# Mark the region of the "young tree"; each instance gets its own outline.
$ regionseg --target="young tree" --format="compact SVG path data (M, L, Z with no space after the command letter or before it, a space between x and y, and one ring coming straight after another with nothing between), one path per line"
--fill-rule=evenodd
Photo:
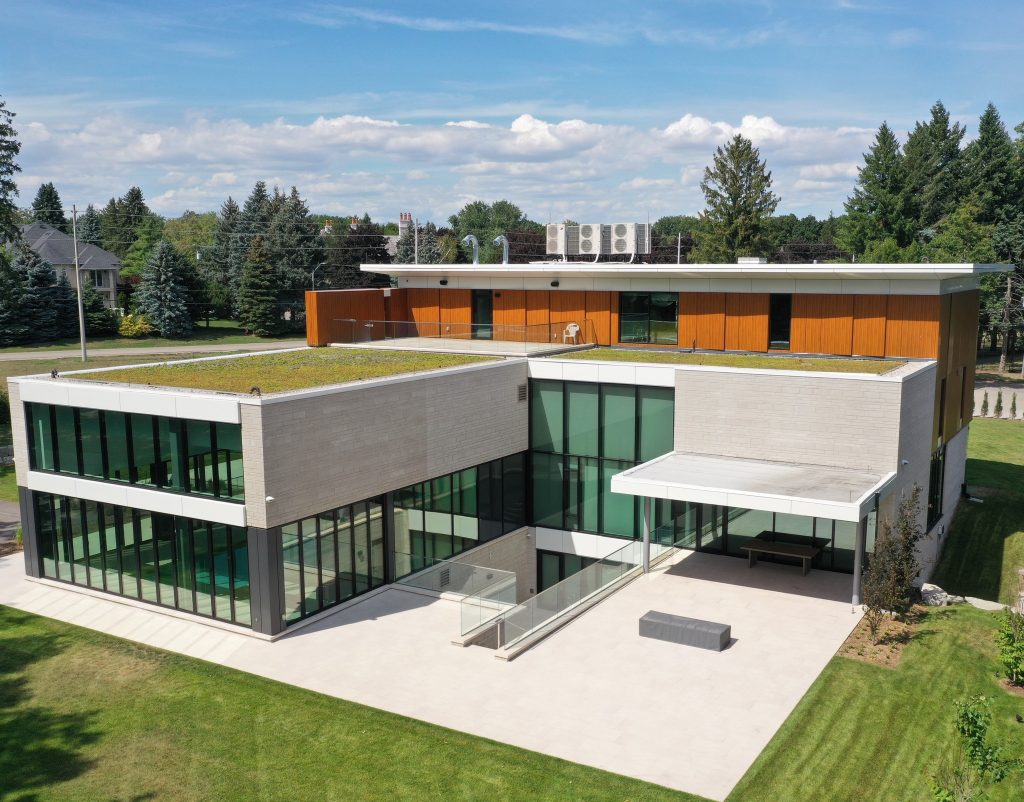
M55 339L58 335L56 293L56 273L51 264L43 259L26 245L22 244L18 247L13 264L14 271L20 275L25 291L22 301L21 308L24 319L30 330L29 337L34 341L47 341Z
M999 655L1009 681L1015 685L1024 684L1024 613L1017 609L1006 608L1001 614L999 625L996 636L996 642L999 648Z
M68 221L65 216L60 196L55 186L51 181L41 185L31 205L31 216L34 221L50 225L65 233L69 231Z
M185 268L180 257L167 240L161 240L157 245L149 261L142 272L140 282L134 294L135 309L165 338L184 338L192 332L192 322L188 309L188 294L183 275Z
M771 191L772 178L756 147L749 140L737 134L729 143L716 149L712 165L706 168L701 186L707 207L701 215L702 235L698 241L698 259L710 262L734 263L738 256L754 255L767 256L769 247L766 237L766 227L781 199Z
M13 199L19 195L14 176L21 169L15 161L20 151L20 143L17 139L17 133L13 126L14 112L7 109L5 101L0 96L0 244L15 241L18 237L18 213Z
M971 190L977 194L980 208L980 223L994 224L1012 217L1020 211L1021 181L1014 144L994 105L989 103L979 120L978 137L965 148L964 155L966 180Z
M864 154L864 165L859 170L857 183L852 196L845 203L847 215L839 235L839 246L858 254L863 254L869 243L891 237L900 248L909 245L915 232L915 223L909 209L908 179L902 153L895 135L884 121L869 151Z
M879 628L887 612L901 617L910 609L913 584L920 570L917 555L917 546L923 535L920 523L920 489L916 484L909 494L902 499L897 508L895 520L883 520L862 584L865 615L873 640L877 643Z
M92 204L88 204L86 209L78 220L77 226L78 238L80 242L87 244L91 244L98 247L102 247L102 227L100 215Z
M277 306L277 297L278 283L276 272L268 260L263 237L257 236L252 241L242 273L239 294L240 320L247 331L258 336L272 336L278 333L281 327L281 315Z
M1003 755L1003 749L990 743L988 737L991 720L990 702L986 697L979 695L956 701L955 705L954 728L958 737L954 748L945 755L942 766L933 778L933 798L938 802L966 802L979 801L986 797L985 789L1001 782L1014 770L1020 768L1020 761L1008 760Z

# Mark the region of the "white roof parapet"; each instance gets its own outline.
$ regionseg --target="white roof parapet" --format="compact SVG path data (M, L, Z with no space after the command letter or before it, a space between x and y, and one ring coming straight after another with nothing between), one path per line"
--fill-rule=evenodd
M613 492L646 497L668 499L857 522L874 509L874 495L885 491L896 476L895 472L874 472L828 466L758 460L675 451L611 476L611 488Z

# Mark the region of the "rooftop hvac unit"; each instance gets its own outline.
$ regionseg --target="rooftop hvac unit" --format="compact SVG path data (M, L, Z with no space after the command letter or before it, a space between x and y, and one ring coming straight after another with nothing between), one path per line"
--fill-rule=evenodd
M619 223L611 225L610 252L616 255L627 255L636 253L637 238L636 224Z
M560 255L564 256L566 253L566 225L562 224L547 224L547 236L546 253L550 255Z
M603 252L602 243L603 235L605 227L600 224L581 224L579 227L579 256L596 256Z
M643 224L636 224L636 253L641 254L651 254L651 226L648 222Z

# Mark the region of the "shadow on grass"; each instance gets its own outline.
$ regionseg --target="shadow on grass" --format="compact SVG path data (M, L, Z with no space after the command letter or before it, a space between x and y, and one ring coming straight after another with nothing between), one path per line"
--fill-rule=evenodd
M100 736L92 727L92 714L62 712L59 708L34 702L28 685L33 665L54 657L65 650L63 639L48 632L38 631L30 635L0 638L0 800L15 799L26 802L37 799L40 790L52 784L67 781L87 771L93 763L82 755L83 748L97 741ZM4 610L3 620L5 627L32 626L38 618ZM68 693L74 693L73 681L65 685Z

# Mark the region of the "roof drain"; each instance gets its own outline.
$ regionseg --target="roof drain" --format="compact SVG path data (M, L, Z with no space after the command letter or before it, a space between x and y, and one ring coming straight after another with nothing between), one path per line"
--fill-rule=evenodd
M473 264L479 264L479 243L477 238L474 235L470 234L464 237L461 242L465 245L471 245L473 254L472 261Z
M510 247L508 238L504 235L500 235L493 240L493 244L502 246L502 264L508 264L509 260L509 247Z

